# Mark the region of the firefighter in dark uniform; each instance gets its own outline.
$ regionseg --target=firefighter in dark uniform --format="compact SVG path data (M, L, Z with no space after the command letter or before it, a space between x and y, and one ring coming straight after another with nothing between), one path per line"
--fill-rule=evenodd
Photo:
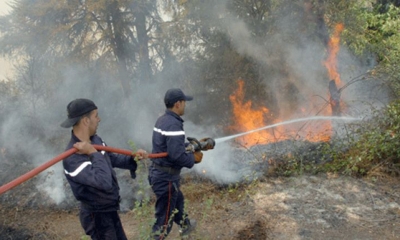
M85 233L95 240L123 240L127 239L118 214L120 198L119 191L119 187L114 167L126 169L130 170L131 177L135 178L135 173L137 165L134 159L130 156L115 154L102 151L98 152L92 144L101 145L105 146L104 142L96 133L100 118L98 114L97 106L90 99L76 99L67 105L68 118L60 125L66 128L73 127L71 133L71 138L66 149L76 148L79 151L63 160L64 173L71 187L73 193L77 200L81 202L80 211L80 221ZM137 154L146 157L145 150L139 150Z
M149 168L149 182L156 196L155 215L156 221L152 229L154 239L164 239L172 229L173 221L180 226L181 235L188 235L195 227L195 220L190 220L184 210L184 197L180 189L180 172L183 167L192 168L195 163L200 163L204 154L200 151L186 151L189 143L185 143L185 133L183 127L183 120L181 117L184 113L186 101L191 101L193 97L185 95L181 89L170 89L165 94L164 101L166 108L165 114L158 118L153 130L152 143L152 153L157 153L168 152L167 157L151 159L152 163Z

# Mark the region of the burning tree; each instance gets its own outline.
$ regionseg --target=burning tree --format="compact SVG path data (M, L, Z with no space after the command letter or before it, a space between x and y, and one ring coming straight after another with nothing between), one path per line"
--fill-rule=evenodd
M329 79L331 79L329 82L329 87L328 87L330 95L329 99L329 103L332 111L332 115L340 116L341 112L340 101L340 91L337 86L341 86L342 82L337 67L337 57L340 47L340 35L344 28L344 24L340 23L335 26L333 35L330 39L328 43L328 47L327 52L328 52L328 56L324 64L328 71Z

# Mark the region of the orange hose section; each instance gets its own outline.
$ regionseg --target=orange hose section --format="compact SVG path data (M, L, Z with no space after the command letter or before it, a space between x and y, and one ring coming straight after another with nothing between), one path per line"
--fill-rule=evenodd
M0 195L7 191L11 189L32 178L37 175L41 172L55 164L60 161L75 153L78 149L72 148L68 150L36 168L24 174L10 182L0 187ZM115 148L106 146L98 145L93 145L97 150L117 153L119 154L130 155L134 157L137 155L129 150ZM157 153L155 154L149 154L147 158L158 158L165 157L169 154L165 153Z

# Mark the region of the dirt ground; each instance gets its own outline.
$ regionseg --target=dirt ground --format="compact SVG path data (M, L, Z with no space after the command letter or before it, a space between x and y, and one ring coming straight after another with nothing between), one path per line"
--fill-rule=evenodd
M216 187L211 184L190 182L184 183L182 189L188 202L188 211L191 217L197 219L197 230L186 239L339 239L400 239L400 181L396 179L384 179L377 181L366 180L340 176L321 175L284 178L267 178L250 186L228 187ZM62 210L11 206L5 204L1 205L0 239L54 239L71 240L84 239L84 233L79 224L77 209ZM124 228L129 239L146 239L146 232L149 226L148 216L152 215L152 207L151 203L146 209L129 211L120 213ZM168 239L179 239L178 230L176 224Z

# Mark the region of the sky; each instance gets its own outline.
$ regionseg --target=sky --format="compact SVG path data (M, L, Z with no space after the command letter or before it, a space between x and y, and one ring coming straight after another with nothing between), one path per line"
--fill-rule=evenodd
M8 0L0 0L0 13L1 15L7 13L10 9L8 5L6 4L12 1Z
M11 65L10 61L1 57L0 58L0 80L4 79L5 78L9 75L11 74ZM10 2L10 0L0 0L0 15L3 15L7 13L10 9L10 7L6 4Z

